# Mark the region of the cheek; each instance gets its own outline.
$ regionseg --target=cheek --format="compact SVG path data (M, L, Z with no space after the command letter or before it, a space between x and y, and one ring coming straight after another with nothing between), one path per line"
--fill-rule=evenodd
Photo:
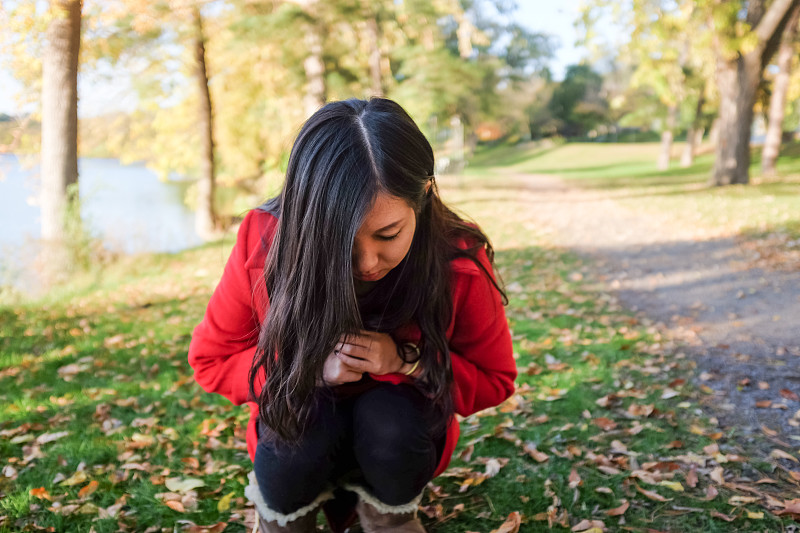
M389 265L392 269L400 263L409 251L413 238L413 233L411 237L399 238L391 242L391 245L386 248L384 254L385 260Z

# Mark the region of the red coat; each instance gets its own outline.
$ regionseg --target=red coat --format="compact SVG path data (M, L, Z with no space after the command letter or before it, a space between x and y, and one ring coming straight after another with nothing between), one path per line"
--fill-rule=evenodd
M248 372L254 357L260 327L269 304L262 275L268 249L277 228L277 219L269 213L253 209L243 220L233 249L220 282L212 296L202 321L194 330L187 359L195 372L195 378L205 391L223 395L236 405L248 403L251 413L246 435L249 456L254 459L257 442L255 423L258 416L258 408L252 397L248 397ZM500 403L512 394L517 373L507 321L499 293L476 265L467 258L452 260L453 318L446 333L449 344L454 378L453 396L456 413L465 416ZM449 463L459 435L459 426L454 417L449 426L444 452L434 475L440 475ZM419 341L420 333L417 327L408 327L394 333L394 338L406 341ZM397 383L413 379L399 373L372 378ZM478 257L488 271L492 271L486 253L481 250ZM257 382L256 393L260 393L264 374Z

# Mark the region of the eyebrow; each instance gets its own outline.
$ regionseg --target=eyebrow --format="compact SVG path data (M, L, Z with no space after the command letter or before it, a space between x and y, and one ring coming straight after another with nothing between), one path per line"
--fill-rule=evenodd
M376 230L375 233L380 233L393 228L397 226L403 222L402 220L399 220L394 222Z

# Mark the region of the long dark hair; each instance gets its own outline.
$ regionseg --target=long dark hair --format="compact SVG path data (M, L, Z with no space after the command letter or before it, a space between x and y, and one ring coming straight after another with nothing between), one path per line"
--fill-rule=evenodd
M258 400L261 419L278 437L290 443L299 440L313 404L313 394L322 377L324 363L342 335L356 335L362 328L389 333L412 322L420 328L421 374L415 382L430 399L435 412L433 431L442 434L453 412L451 392L452 366L445 332L453 315L449 262L458 257L469 257L483 268L474 256L483 247L492 261L494 252L485 234L476 226L465 222L441 202L435 183L425 192L435 170L432 147L407 113L394 101L374 97L368 101L353 99L326 104L305 122L292 148L282 192L261 207L279 216L278 227L266 261L264 276L270 305L259 335L257 354L249 375L250 392L254 394L255 375L263 367L267 378ZM416 211L416 231L407 257L378 282L367 299L358 299L354 286L352 257L354 238L379 191L404 200ZM456 245L459 235L472 244L466 249Z

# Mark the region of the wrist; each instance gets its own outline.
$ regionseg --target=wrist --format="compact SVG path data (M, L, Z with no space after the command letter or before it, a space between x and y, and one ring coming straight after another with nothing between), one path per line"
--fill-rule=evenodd
M401 365L398 372L407 375L414 376L418 374L420 359L420 352L418 347L414 343L407 343L397 344L397 351L398 357L401 361Z

